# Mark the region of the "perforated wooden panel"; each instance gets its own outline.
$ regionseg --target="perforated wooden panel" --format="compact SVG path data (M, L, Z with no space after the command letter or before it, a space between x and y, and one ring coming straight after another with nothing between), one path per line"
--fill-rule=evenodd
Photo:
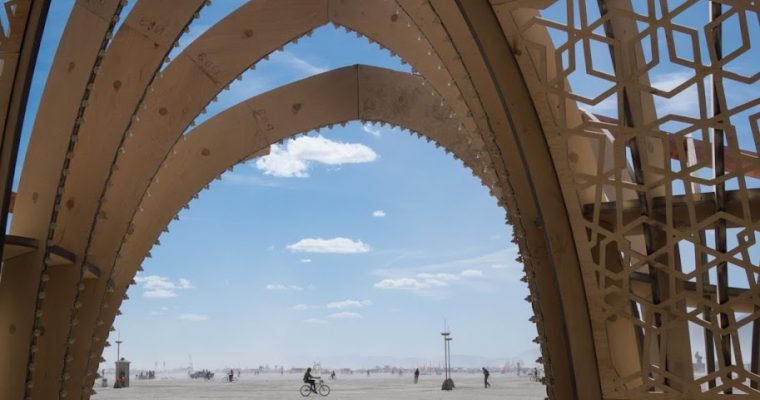
M760 395L758 368L760 356L760 304L758 226L760 118L760 67L760 3L751 1L566 1L491 1L528 83L550 147L573 225L591 316L603 395L607 398L710 398L719 393Z

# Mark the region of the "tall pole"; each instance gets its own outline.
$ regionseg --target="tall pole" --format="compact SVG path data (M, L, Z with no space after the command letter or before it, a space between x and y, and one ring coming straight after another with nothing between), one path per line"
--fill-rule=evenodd
M449 353L448 340L449 332L442 332L441 335L443 336L444 340L444 371L445 379L448 380L449 378L449 360L448 351Z
M444 371L444 375L445 379L448 379L448 375L447 356L447 343L445 340L445 336L444 338L444 366L443 364Z
M451 358L450 343L453 339L452 337L448 337L444 340L446 340L447 354L447 366L449 380L452 376L451 375Z
M444 330L441 334L444 340L444 368L445 378L444 382L442 386L442 390L452 390L454 387L453 380L450 373L450 343L451 339L449 330L444 321Z
M119 330L118 340L114 341L117 345L117 360L115 361L119 361L120 359L120 346L123 342L120 338L120 332Z

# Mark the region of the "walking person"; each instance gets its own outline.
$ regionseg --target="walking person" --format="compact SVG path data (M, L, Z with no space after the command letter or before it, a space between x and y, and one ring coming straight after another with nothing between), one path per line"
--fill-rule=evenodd
M419 368L416 368L414 372L414 383L417 384L418 382L420 373Z
M489 382L488 381L489 375L490 377L490 372L485 368L483 366L482 370L484 377L484 384L485 388L489 388L491 386Z
M229 382L233 382L234 378L234 370L232 369L230 369L228 376Z

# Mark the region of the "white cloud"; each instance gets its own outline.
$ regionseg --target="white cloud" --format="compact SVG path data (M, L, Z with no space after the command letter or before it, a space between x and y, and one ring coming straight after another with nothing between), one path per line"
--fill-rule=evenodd
M453 274L447 273L417 273L417 277L425 280L448 281L454 281L459 280L459 276Z
M278 290L282 291L289 290L299 291L303 290L303 288L299 286L295 285L285 285L277 283L269 283L271 284L267 284L265 288L268 290Z
M658 111L658 115L663 116L670 113L691 116L698 116L699 110L699 98L696 83L683 89L677 94L670 98L666 98L657 96L654 97L656 105ZM670 91L674 89L691 78L693 74L688 72L672 72L674 73L652 74L651 86L664 91Z
M314 318L311 318L303 320L304 323L314 324L323 325L328 323L328 321L321 319Z
M205 315L192 313L185 313L187 314L182 314L177 317L178 319L183 320L190 321L194 322L205 321L209 319L209 317Z
M270 59L273 62L285 65L300 72L310 75L316 75L327 71L327 68L318 66L298 57L289 51L278 51L271 54Z
M380 137L381 135L381 130L379 129L374 128L369 124L364 123L362 126L363 131L372 135L376 137Z
M698 117L699 111L699 98L696 83L684 88L681 91L670 98L662 97L655 94L654 99L658 115L661 117L667 114L673 114ZM659 73L652 73L650 76L650 85L655 88L664 91L671 91L679 86L693 77L693 72L678 71L677 72ZM618 114L618 96L613 94L594 106L587 105L583 106L594 113L614 117Z
M300 259L300 262L303 263L311 263L312 261L311 259L307 258L304 258Z
M586 108L593 113L598 114L609 116L617 114L617 98L614 94L601 101L595 105L583 105L585 110Z
M143 293L143 297L148 298L155 299L159 299L174 298L178 296L175 291L161 288L155 288L157 289L145 290Z
M386 216L386 214L384 211L380 210L375 210L377 211L373 211L372 216L378 218L382 218Z
M145 276L135 276L135 282L142 285L143 289L143 298L159 299L174 298L178 296L177 292L178 290L191 289L195 287L187 279L181 278L176 282L172 282L169 278L156 275L149 275Z
M256 167L267 175L279 177L294 177L303 178L309 176L308 169L312 163L320 163L328 165L337 165L373 162L379 157L370 147L356 143L345 143L333 141L320 136L312 137L310 135L290 140L284 145L272 145L269 154L256 160Z
M374 288L385 289L414 290L429 289L433 287L431 283L419 280L412 278L404 278L392 279L384 279L374 284Z
M368 306L372 304L372 301L368 300L343 300L345 301L340 301L328 303L325 307L332 309L357 308Z
M330 314L328 317L332 319L358 319L362 318L362 315L358 313L354 312L340 312L338 313Z
M463 277L468 278L478 278L483 276L483 272L479 270L469 269L467 270L463 271L459 274Z
M522 285L518 280L522 276L521 265L514 260L518 255L517 246L511 246L506 249L476 257L452 260L437 264L433 264L416 267L409 267L374 270L374 274L383 277L373 285L376 289L398 290L407 291L420 295L437 297L449 293L444 289L459 287L481 290L496 291L505 284ZM489 269L488 279L477 279L485 276L484 269Z
M238 185L254 186L269 187L277 187L282 186L280 182L274 180L270 180L256 175L242 174L232 172L228 172L222 175L222 182Z
M304 311L315 308L315 306L304 304L298 304L292 307L292 309L296 311Z
M331 239L313 238L306 238L292 244L285 246L292 251L297 252L322 253L333 253L346 254L365 253L370 251L371 247L360 240L355 241L351 239L340 237Z

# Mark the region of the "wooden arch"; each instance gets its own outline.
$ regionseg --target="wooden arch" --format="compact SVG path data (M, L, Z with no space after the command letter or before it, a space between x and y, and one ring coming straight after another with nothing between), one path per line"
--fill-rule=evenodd
M217 23L171 61L165 59L180 36L204 5L204 0L138 1L119 30L114 32L123 4L120 0L77 0L60 44L37 114L16 200L10 236L4 242L14 256L4 259L0 284L0 398L88 398L102 349L133 270L158 232L138 210L166 219L172 209L153 208L165 189L156 179L173 170L181 157L195 158L206 134L182 135L212 99L246 69L280 48L330 21L366 36L407 60L421 77L388 78L395 83L385 89L424 93L415 104L431 106L414 112L403 126L441 116L448 134L436 139L471 166L507 210L525 266L550 399L712 398L735 394L760 397L760 278L750 255L757 251L758 183L748 178L758 175L759 102L756 96L740 97L741 89L754 88L760 78L751 56L760 6L753 1L680 2L508 0L252 0ZM293 112L292 104L252 119L263 134L248 137L251 152L299 130L278 119ZM655 86L655 66L678 66L686 76L681 84L668 91ZM203 124L198 133L217 123L231 127L251 116L244 112L253 100ZM303 96L326 79L323 75L268 94ZM2 98L31 71L0 70ZM665 108L661 101L692 92L697 105L688 111ZM600 90L591 96L567 83L578 73L596 79ZM590 116L579 109L612 100L617 108L609 118ZM0 43L0 59L15 66L17 39ZM695 373L690 355L695 348L706 349L705 376ZM248 155L209 149L209 157L221 156L216 169ZM25 25L20 15L9 15L15 36L19 27L41 25L37 11ZM172 199L173 208L191 196L198 183L185 176L189 184ZM684 17L699 6L710 19L683 27ZM354 77L401 76L359 66ZM30 10L31 0L17 0L8 10ZM689 326L698 325L705 341L691 340ZM337 81L351 75L350 69L327 74ZM5 121L18 120L18 110L7 108ZM332 115L336 121L342 104L337 96ZM747 281L742 287L732 286L729 276ZM724 24L737 28L732 35L722 35ZM749 345L738 339L749 329ZM684 248L695 248L693 257L684 256ZM346 121L361 115L346 110Z

